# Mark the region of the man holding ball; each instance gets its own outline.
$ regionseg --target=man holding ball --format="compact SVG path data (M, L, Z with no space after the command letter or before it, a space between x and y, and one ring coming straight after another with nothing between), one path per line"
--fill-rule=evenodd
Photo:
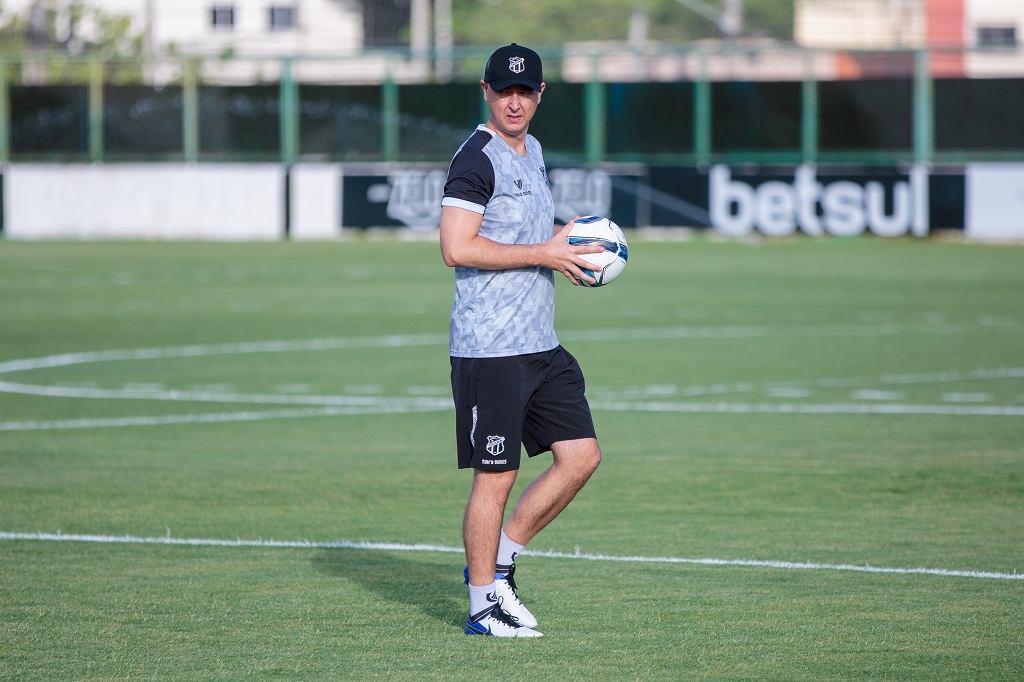
M463 524L470 602L465 634L510 637L540 637L536 619L520 600L514 578L516 554L567 506L597 468L602 458L585 392L584 378L576 359L560 346L554 331L555 270L576 284L595 280L583 271L590 265L580 255L602 251L600 246L570 246L566 238L573 224L560 228L554 226L554 208L540 144L527 131L544 91L541 60L534 51L514 43L496 50L488 60L481 85L490 116L460 147L451 163L442 203L440 242L444 262L455 269L455 296L450 325L451 380L455 404L458 468L473 468L474 476ZM551 450L553 462L522 494L503 526L507 502L518 472L522 446L530 457Z

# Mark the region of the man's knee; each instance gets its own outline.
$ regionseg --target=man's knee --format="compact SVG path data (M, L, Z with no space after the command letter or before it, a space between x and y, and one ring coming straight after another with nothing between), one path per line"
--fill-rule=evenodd
M587 478L596 471L602 459L602 452L596 439L583 439L558 443L551 447L557 463L570 467L579 476Z
M595 439L592 448L588 450L584 463L587 468L589 475L594 473L602 461L602 452Z
M472 493L479 493L488 496L507 496L511 490L515 482L518 472L517 470L505 471L478 470L474 470L473 487Z

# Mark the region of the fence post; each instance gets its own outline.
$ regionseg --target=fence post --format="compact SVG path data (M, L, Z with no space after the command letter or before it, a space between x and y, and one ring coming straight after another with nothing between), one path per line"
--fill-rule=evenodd
M10 159L10 103L8 73L9 63L5 60L0 59L0 163L7 163Z
M183 154L185 162L194 163L198 161L200 144L199 135L199 107L198 84L198 66L195 58L188 58L183 65L182 108Z
M399 121L399 95L398 86L393 76L392 67L389 61L387 73L382 86L381 98L382 136L382 150L385 161L397 161L399 156L399 142L400 138Z
M813 53L805 49L804 54L805 70L801 93L802 106L801 111L801 148L802 162L806 164L816 164L818 155L819 113L818 82L813 67Z
M712 141L712 116L711 89L708 77L706 55L702 51L698 55L700 70L698 79L694 84L694 154L697 165L704 166L709 165L711 161Z
M595 54L592 58L592 75L585 87L585 146L587 163L598 164L604 160L606 149L605 141L606 131L606 85L599 79L598 68L598 58Z
M915 162L919 164L927 164L932 161L934 150L934 104L933 83L930 72L930 57L929 50L924 47L915 51L915 62L913 100L913 141Z
M99 59L93 59L89 64L88 113L88 129L89 161L94 162L99 162L103 160L104 152L104 99L103 84L104 78L104 63Z
M281 65L280 91L279 98L280 146L281 161L285 164L293 164L297 158L299 142L298 93L298 87L293 75L293 59L289 57L283 57Z

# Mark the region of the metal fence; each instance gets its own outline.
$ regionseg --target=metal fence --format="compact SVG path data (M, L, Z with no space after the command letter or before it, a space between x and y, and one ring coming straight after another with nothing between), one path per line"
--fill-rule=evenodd
M650 164L773 163L863 164L952 163L986 160L1024 161L1024 55L1020 50L840 52L748 43L741 45L682 45L636 50L592 48L543 52L548 87L531 131L543 141L550 163L634 162ZM471 129L486 117L478 82L487 51L464 49L441 55L379 51L348 58L211 59L149 62L85 61L40 58L10 59L0 65L0 162L245 161L292 163L301 160L414 162L445 162Z

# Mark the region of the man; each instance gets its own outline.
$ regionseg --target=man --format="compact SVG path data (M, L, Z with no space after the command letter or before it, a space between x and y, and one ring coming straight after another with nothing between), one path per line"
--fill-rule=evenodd
M455 402L459 468L475 469L463 524L470 602L465 634L538 638L537 622L518 596L514 576L516 554L564 509L597 468L601 457L578 363L559 343L554 332L554 271L562 273L577 286L578 280L595 281L583 271L588 265L580 254L600 252L600 246L569 246L566 239L573 223L557 229L541 146L527 131L544 91L541 60L533 50L512 43L495 51L488 60L481 86L490 113L487 123L478 127L457 152L450 167L442 205L440 240L444 263L455 268L456 288L450 327L451 378ZM551 450L553 463L524 491L503 528L505 509L520 463L521 443L530 457Z

